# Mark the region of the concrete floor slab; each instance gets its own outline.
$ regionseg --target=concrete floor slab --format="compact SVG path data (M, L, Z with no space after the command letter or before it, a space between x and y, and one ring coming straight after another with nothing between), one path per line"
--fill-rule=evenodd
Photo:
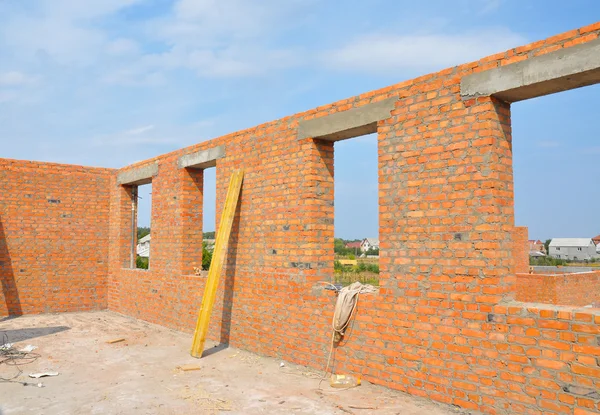
M280 368L280 361L233 348L214 347L214 343L207 345L208 356L196 360L188 355L192 336L110 312L92 312L26 316L0 321L0 343L4 334L19 347L29 344L37 346L40 357L32 363L21 366L23 372L10 382L0 381L0 414L220 414L365 414L444 415L468 412L369 384L348 390L332 389L325 380L319 389L319 373L290 363ZM7 378L18 374L17 367L0 364L0 377ZM60 372L58 376L32 379L27 374L48 370ZM183 371L177 367L184 365L199 365L201 370ZM125 341L107 343L120 337ZM37 387L39 381L44 387Z

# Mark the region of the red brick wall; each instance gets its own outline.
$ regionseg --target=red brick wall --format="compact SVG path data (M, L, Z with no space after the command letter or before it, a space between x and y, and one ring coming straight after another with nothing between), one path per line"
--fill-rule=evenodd
M487 97L464 101L460 98L460 79L467 75L598 38L599 23L466 64L354 97L186 148L124 169L158 161L160 174L153 179L152 248L151 271L123 270L116 254L126 238L122 234L128 219L126 209L116 209L111 218L111 277L110 309L181 330L192 331L205 279L189 275L185 265L188 254L195 261L190 245L200 249L200 241L189 236L190 214L201 215L189 202L189 181L175 163L180 155L223 145L227 155L217 162L217 197L220 210L231 171L241 167L246 173L237 218L211 324L211 338L260 353L323 369L327 358L334 297L320 288L319 281L330 281L333 274L333 143L309 139L297 140L297 122L334 113L392 97L399 98L390 118L378 124L381 258L380 293L361 298L356 321L346 342L336 349L336 371L359 373L368 380L414 394L488 413L579 413L583 407L597 408L598 402L562 390L568 384L597 389L600 370L596 363L599 310L578 310L551 306L537 307L513 301L517 290L515 268L524 265L515 260L511 127L509 105ZM113 191L113 206L122 206L123 191Z
M515 227L513 233L513 241L514 247L513 256L515 263L515 273L527 273L529 270L529 252L528 231L528 227Z
M535 274L525 273L527 274L517 274L516 295L516 300L525 302L529 302L549 304L557 304L555 280L547 275Z
M600 307L600 271L583 273L569 274L517 274L517 294L516 299L520 301L562 305L579 306L595 305Z
M110 179L114 174L114 170L34 162L0 159L0 275L2 286L0 293L0 316L48 312L77 311L102 309L107 308L108 238Z

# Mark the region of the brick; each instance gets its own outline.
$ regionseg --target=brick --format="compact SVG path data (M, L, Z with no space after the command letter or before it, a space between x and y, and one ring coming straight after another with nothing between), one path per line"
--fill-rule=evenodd
M572 364L571 367L573 373L584 375L595 378L600 378L600 368L596 367L589 367L578 364Z
M600 31L600 22L596 22L587 26L585 26L579 29L580 34L583 35L590 32L596 31Z
M535 364L538 366L547 368L551 369L560 370L566 367L566 364L563 362L553 360L541 359L536 359Z

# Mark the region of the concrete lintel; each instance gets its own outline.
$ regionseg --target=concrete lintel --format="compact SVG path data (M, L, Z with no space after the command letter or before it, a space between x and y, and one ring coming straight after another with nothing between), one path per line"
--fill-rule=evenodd
M216 160L225 157L225 146L218 146L207 150L192 153L181 156L178 160L178 168L199 168L201 169L216 166Z
M300 121L298 129L298 139L311 138L321 139L331 141L337 141L362 135L377 132L377 122L389 118L390 114L398 100L397 96L337 113L313 119Z
M600 38L587 43L557 50L546 54L515 63L466 76L461 81L461 94L464 99L491 95L508 102L514 102L590 85L600 83Z
M158 163L154 163L145 166L139 167L133 169L118 173L117 178L117 183L121 185L140 185L147 184L151 183L153 177L158 174Z

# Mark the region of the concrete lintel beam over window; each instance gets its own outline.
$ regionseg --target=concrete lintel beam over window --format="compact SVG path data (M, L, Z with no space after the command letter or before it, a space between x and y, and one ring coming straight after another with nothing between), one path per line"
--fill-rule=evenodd
M600 83L600 38L583 44L561 49L519 62L465 76L461 81L461 94L464 100L484 96L494 96L506 102L514 102L590 85Z
M216 160L225 157L225 146L218 146L207 150L199 151L181 156L178 160L178 168L194 168L203 169L216 166Z
M390 98L344 111L321 117L300 121L298 129L298 139L312 138L333 141L337 141L377 132L377 122L386 119L390 117L390 113L394 108L398 97Z
M117 178L117 183L121 185L141 185L148 184L152 182L152 178L158 174L158 163L154 163L148 165L142 166L118 173Z

